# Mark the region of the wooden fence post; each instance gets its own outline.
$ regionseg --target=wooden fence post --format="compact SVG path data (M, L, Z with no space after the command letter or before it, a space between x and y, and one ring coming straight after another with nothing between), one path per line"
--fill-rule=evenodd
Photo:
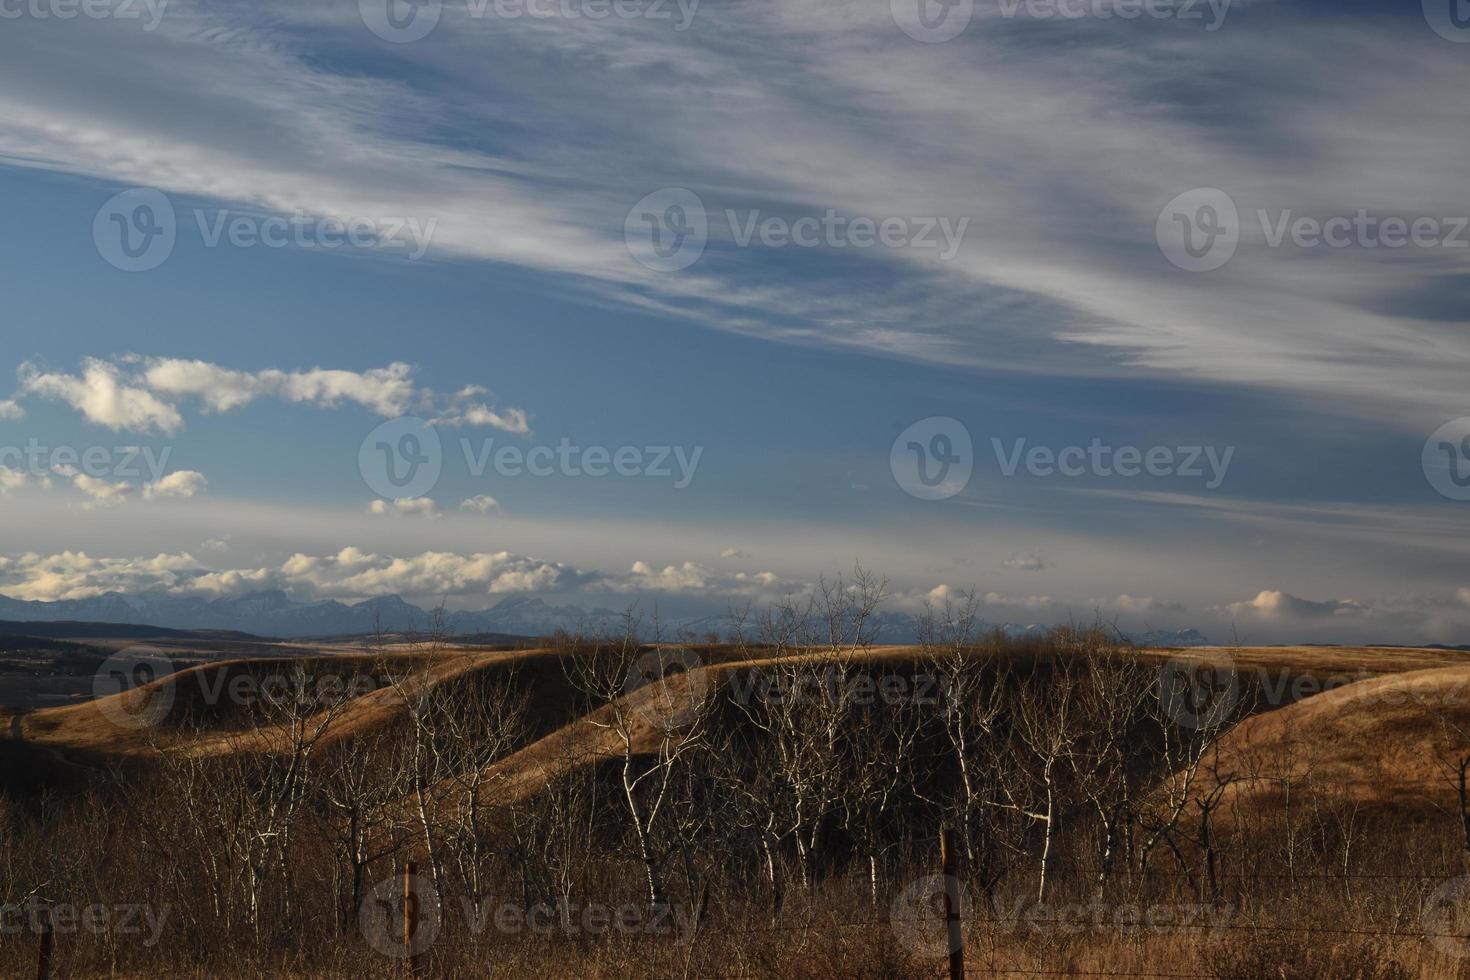
M941 863L944 886L944 908L949 948L949 980L965 980L964 945L961 916L960 884L957 876L955 851L949 828L943 827L940 834Z
M54 938L50 910L46 905L38 909L39 950L37 974L38 980L50 980Z
M404 866L403 893L403 941L406 954L405 964L407 977L415 977L421 975L423 963L420 955L414 951L413 945L417 935L420 923L420 897L417 891L417 863L409 859Z

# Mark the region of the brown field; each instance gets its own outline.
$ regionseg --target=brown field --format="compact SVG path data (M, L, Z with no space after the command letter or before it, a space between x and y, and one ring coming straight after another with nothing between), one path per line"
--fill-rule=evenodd
M0 713L5 794L0 803L3 909L156 903L169 918L157 937L55 928L54 976L210 976L224 967L239 976L423 976L942 977L944 941L925 878L938 870L937 836L948 827L964 892L969 976L1453 977L1470 974L1470 925L1458 887L1470 850L1461 776L1470 766L1470 655L1452 650L1336 647L1119 649L1098 632L1063 631L1043 642L984 640L892 647L852 643L652 647L620 638L569 639L534 650L470 649L436 641L188 663L167 677L110 699ZM1163 679L1191 666L1230 663L1234 687L1226 715L1182 725L1164 709ZM434 942L405 962L400 923L403 862L414 861L441 923ZM0 933L4 975L33 974L42 939L32 921ZM575 907L638 926L578 928ZM651 660L661 668L652 684L628 683L631 668ZM388 930L361 916L389 892ZM349 692L312 686L323 677L362 681ZM531 929L528 910L550 909L548 929ZM932 677L947 681L932 701L917 694ZM886 682L905 688L903 697L876 697Z

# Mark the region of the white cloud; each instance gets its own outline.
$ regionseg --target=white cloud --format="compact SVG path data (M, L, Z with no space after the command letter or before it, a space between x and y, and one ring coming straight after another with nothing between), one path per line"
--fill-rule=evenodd
M26 473L0 465L0 495L12 490L20 489L26 486L28 481Z
M171 473L154 482L146 483L143 488L144 499L175 498L191 498L207 488L208 482L201 472L190 470L180 470Z
M173 434L185 425L179 404L186 399L196 399L207 412L220 413L238 409L264 396L330 410L345 403L358 405L382 417L402 416L420 402L432 407L433 392L415 387L412 366L402 362L364 371L333 369L239 371L201 360L130 356L110 361L97 358L84 359L80 375L43 371L27 362L19 368L21 393L62 401L81 412L89 421L119 430ZM519 409L492 410L482 399L487 390L473 385L456 394L436 421L454 425L487 425L523 435L529 432L526 413Z
M1014 570L1029 571L1037 571L1045 569L1047 565L1043 559L1032 553L1016 553L1005 559L1001 563L1003 567Z
M489 394L488 390L479 386L468 386L451 396L448 405L432 419L435 423L451 427L488 427L519 435L530 435L528 415L522 410L513 408L500 410L492 409L485 399Z
M144 500L179 498L191 498L206 489L208 480L198 471L182 470L168 474L156 481L137 485L122 481L114 481L80 472L75 466L61 465L53 468L53 472L67 480L90 499L82 507L86 510L117 506L140 491Z
M645 561L635 561L626 575L619 577L609 577L600 583L603 589L621 593L636 593L641 592L742 597L772 597L807 587L803 584L782 580L774 571L723 573L691 561L657 567Z
M171 435L182 427L183 420L177 409L129 379L125 379L117 366L95 358L88 358L83 361L81 376L41 371L28 363L20 365L19 376L22 392L62 401L79 411L91 422L111 429L144 432L156 430Z
M442 519L444 515L435 501L426 497L388 501L381 499L372 501L368 511L375 516L417 516L432 520Z
M394 593L431 600L447 597L484 596L560 589L589 581L595 577L558 564L505 552L464 555L430 551L406 558L381 555L347 547L334 555L316 556L296 554L278 566L216 570L207 568L188 553L147 558L95 559L81 551L45 556L33 553L0 558L0 593L18 598L49 601L93 597L109 591L136 593L159 590L174 595L231 596L276 587L303 599L318 598L359 599Z
M176 586L200 570L199 564L188 554L160 554L152 558L95 559L84 552L66 551L48 556L31 553L10 557L0 556L0 593L21 599L49 601L90 598L112 591L135 593Z
M438 597L550 591L577 583L585 576L566 566L505 552L462 555L445 552L425 552L414 557L398 558L369 553L348 547L334 556L320 557L296 554L281 566L281 575L296 589L307 589L319 596L342 598L362 598L386 594Z
M499 504L493 497L486 495L478 495L461 501L460 509L486 514L499 509Z
M1263 590L1251 601L1232 603L1225 608L1228 613L1244 617L1252 617L1268 620L1286 620L1319 619L1326 617L1359 616L1370 614L1372 610L1367 604L1353 599L1333 599L1322 601L1307 600L1279 590Z
M16 21L0 41L0 156L16 164L154 186L284 214L438 216L435 252L565 274L559 281L657 313L683 313L732 330L950 363L1062 364L1085 371L1155 373L1304 392L1354 413L1453 404L1469 343L1441 319L1404 314L1392 299L1463 274L1463 258L1445 253L1355 249L1297 255L1244 234L1237 257L1216 276L1185 276L1166 266L1151 241L1159 207L1188 180L1237 193L1247 222L1253 207L1294 206L1299 213L1350 214L1368 201L1398 215L1459 214L1466 133L1462 106L1421 93L1453 90L1464 69L1456 46L1425 44L1423 23L1322 22L1284 9L1264 30L1134 32L1124 50L1106 30L1057 45L1017 43L1018 31L973 29L946 45L915 45L895 29L886 9L795 2L699 11L710 29L675 33L653 22L465 23L452 42L406 50L426 71L373 77L370 57L338 72L315 49L371 42L349 5L339 13L272 6L268 14L183 7L148 34L123 23ZM943 267L916 248L861 256L899 271L836 291L783 285L760 263L734 263L661 278L630 261L620 237L628 206L653 187L683 183L710 188L712 214L741 192L819 213L972 216L963 251ZM487 150L442 135L446 116L465 128L514 122L520 138ZM1200 112L1197 78L1210 77L1258 112ZM575 66L526 92L527 65ZM916 152L927 160L923 186L906 179ZM1116 349L1116 359L1080 354L1077 343ZM1304 145L1312 148L1313 168L1293 166ZM1348 80L1336 77L1344 59L1358 68ZM1350 111L1358 126L1332 125ZM710 99L682 98L694 85Z
M0 420L17 420L25 417L25 412L15 399L9 400L0 400Z
M75 488L90 498L82 507L87 510L115 506L122 503L132 492L134 487L124 481L111 481L80 472L74 466L61 465L52 468L56 474L70 481Z
M748 559L752 557L750 553L741 549L732 547L721 550L720 557L724 559Z

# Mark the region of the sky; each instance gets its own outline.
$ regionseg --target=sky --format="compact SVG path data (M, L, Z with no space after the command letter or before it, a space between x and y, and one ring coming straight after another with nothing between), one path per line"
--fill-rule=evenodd
M1469 13L1458 0L1388 3L1192 0L494 0L202 3L172 0L0 0L0 284L0 595L51 600L120 591L222 597L278 588L301 600L389 595L477 610L514 595L613 609L634 602L692 614L795 595L860 563L888 579L890 609L913 612L973 589L988 620L1048 623L1100 617L1127 630L1197 628L1218 642L1470 642L1470 367Z

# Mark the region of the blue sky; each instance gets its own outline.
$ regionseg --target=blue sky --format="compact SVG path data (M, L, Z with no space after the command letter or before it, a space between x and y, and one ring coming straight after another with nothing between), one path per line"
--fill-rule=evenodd
M659 4L629 0L624 18L569 0L534 18L446 2L432 33L405 43L373 34L375 4L184 4L60 20L39 0L0 22L0 187L11 233L1 237L0 445L168 449L167 472L133 474L0 460L0 593L30 598L82 597L115 588L215 596L266 588L352 600L384 592L477 609L519 593L606 607L639 599L690 612L779 597L860 561L888 577L895 607L912 610L975 587L990 619L1044 623L1098 613L1129 628L1195 626L1217 639L1470 642L1467 502L1441 494L1421 455L1445 422L1468 416L1464 216L1470 37L1425 5L1159 4L1132 20L1113 16L1128 0L1079 3L1071 20L1027 4L956 3L954 38L916 37L908 1ZM698 451L690 477L472 474L460 446L506 446ZM443 476L413 502L383 498L359 472L359 448L379 424L404 414L425 420L443 439ZM1096 444L1229 459L1216 475L1005 472L1005 453ZM968 440L969 481L938 501L909 494L890 450L908 427L938 417ZM136 216L142 188L164 195L177 241L153 269L125 272L108 237ZM692 194L706 226L704 249L684 268L662 271L638 231ZM1166 238L1179 219L1221 218L1197 187L1226 197L1233 250L1221 266L1194 272ZM1303 216L1323 224L1363 214L1378 234L1385 220L1424 221L1425 243L1385 249L1349 229L1343 245L1271 236ZM333 220L373 228L374 244L328 248ZM297 217L302 240L267 248L254 238ZM893 225L890 245L863 245L852 219ZM837 226L801 247L779 233ZM209 237L235 220L246 238Z

